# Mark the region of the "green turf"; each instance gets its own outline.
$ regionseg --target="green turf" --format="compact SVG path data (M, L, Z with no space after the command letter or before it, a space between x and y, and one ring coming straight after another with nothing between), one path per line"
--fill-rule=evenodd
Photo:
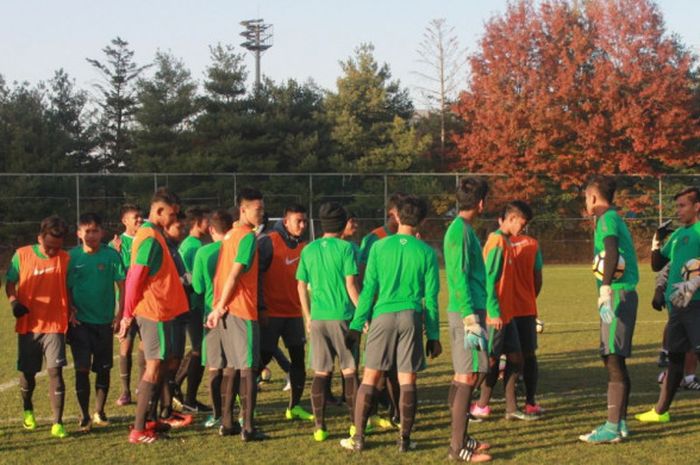
M35 409L40 427L32 433L21 429L21 404L17 387L6 385L15 379L16 342L12 325L13 320L4 298L0 302L5 322L0 328L0 404L4 407L0 415L0 463L151 463L184 464L221 462L295 464L325 463L428 464L445 462L449 436L449 416L445 398L452 373L444 317L442 325L445 353L419 376L419 406L413 438L420 444L415 452L399 456L395 447L396 431L369 436L366 451L356 457L339 448L338 442L347 431L348 422L345 408L329 407L327 413L331 437L324 443L313 442L313 424L283 420L286 394L281 391L282 379L279 370L273 370L273 380L259 396L259 425L272 437L268 442L243 445L239 438L223 438L198 426L171 433L169 439L150 446L136 446L126 443L127 429L134 407L115 407L119 382L117 369L113 369L113 389L109 399L107 414L115 420L111 426L83 436L77 432L76 404L71 370L66 370L67 393L66 422L71 438L56 440L49 437L50 421L46 377L39 378L35 395ZM672 422L667 425L642 425L630 419L632 436L621 445L593 446L577 442L578 434L586 433L604 421L606 412L605 389L606 374L597 355L598 340L595 286L590 271L584 267L551 266L545 268L545 285L538 304L546 328L540 339L540 400L548 414L543 421L525 424L504 421L500 386L495 393L494 419L472 426L471 433L492 444L494 458L498 463L615 464L695 463L700 426L698 415L699 394L680 392L671 410ZM631 415L648 409L656 399L658 391L656 357L665 315L650 308L652 273L643 271L634 356L629 362L632 380ZM207 400L206 388L203 384L200 397ZM308 386L303 402L308 407ZM444 303L446 294L443 289L440 301ZM337 377L333 389L340 390Z

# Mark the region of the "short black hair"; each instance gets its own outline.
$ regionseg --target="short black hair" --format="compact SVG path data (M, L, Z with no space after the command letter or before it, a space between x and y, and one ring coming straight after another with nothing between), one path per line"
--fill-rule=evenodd
M390 210L394 208L398 208L401 201L408 196L408 195L402 192L395 192L388 198L387 205L387 210Z
M471 210L476 209L481 201L485 200L489 189L488 184L485 180L475 177L465 177L460 180L456 193L457 204L460 211Z
M236 198L236 205L240 206L242 202L247 201L262 200L263 196L262 192L257 189L249 187L243 187L239 192Z
M307 212L307 208L300 204L292 204L285 207L283 216L286 216L291 213L299 213L306 214Z
M185 213L188 228L191 228L203 220L208 217L211 212L209 208L198 206L188 207Z
M162 202L170 206L180 205L180 200L178 196L167 187L159 187L151 198L151 204Z
M399 219L401 224L416 227L424 220L427 214L427 204L424 199L413 195L405 195L400 201L397 206Z
M617 184L614 178L609 176L595 176L587 183L586 189L592 188L598 191L600 194L607 202L612 204L614 199L615 193L617 188Z
M209 221L210 225L216 232L220 234L224 234L229 231L232 227L233 219L231 215L227 210L223 209L217 209L209 214Z
M100 215L96 213L92 212L87 212L80 215L78 221L78 225L79 227L83 226L94 225L101 227L102 225L102 219Z
M693 196L692 203L696 203L700 202L700 188L696 187L692 186L694 187L688 187L684 189L680 192L675 195L673 199L674 199L674 201L683 196L692 194Z
M528 222L530 222L534 216L532 209L528 203L524 201L519 200L515 200L508 203L503 209L500 216L503 221L509 214L514 213L524 218Z
M348 221L352 219L357 219L359 218L355 211L349 210L346 207L347 217Z
M57 215L52 215L44 219L43 219L40 225L40 232L39 234L41 237L45 237L49 235L56 238L65 238L68 232L68 227L66 222L62 218Z
M123 219L126 214L130 212L136 212L140 214L141 213L140 209L137 205L130 203L126 203L121 206L120 211L120 219Z

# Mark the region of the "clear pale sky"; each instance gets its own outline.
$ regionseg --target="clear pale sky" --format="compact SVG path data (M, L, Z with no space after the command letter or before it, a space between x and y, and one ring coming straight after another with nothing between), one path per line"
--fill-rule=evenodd
M492 14L504 11L506 0L344 0L253 0L246 2L238 0L124 0L117 2L77 0L0 0L0 73L7 82L22 81L36 82L49 79L55 70L62 67L75 79L79 87L89 89L98 76L84 58L102 58L101 49L117 35L128 41L139 64L149 63L157 49L168 50L185 62L195 78L201 81L209 59L207 46L218 42L240 44L241 20L261 17L274 25L274 46L263 56L262 73L277 81L293 78L303 81L310 78L326 89L333 89L340 72L338 61L351 55L355 47L363 42L372 42L376 48L376 58L390 65L393 75L410 88L418 107L422 106L415 87L424 84L413 72L421 69L416 51L426 25L433 18L445 18L455 28L462 45L472 52L483 30L483 24ZM668 31L678 33L684 42L700 53L700 0L660 0ZM249 77L255 73L252 55L246 52Z

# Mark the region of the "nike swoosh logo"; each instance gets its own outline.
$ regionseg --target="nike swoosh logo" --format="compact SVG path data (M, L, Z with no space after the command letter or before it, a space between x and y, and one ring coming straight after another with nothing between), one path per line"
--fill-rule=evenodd
M42 275L54 271L55 267L49 267L51 268L39 269L35 268L33 272L33 275L36 276Z
M300 259L297 257L293 259L290 260L287 256L285 259L286 266L287 265L291 265Z
M76 265L75 268L77 269L82 268L86 265Z

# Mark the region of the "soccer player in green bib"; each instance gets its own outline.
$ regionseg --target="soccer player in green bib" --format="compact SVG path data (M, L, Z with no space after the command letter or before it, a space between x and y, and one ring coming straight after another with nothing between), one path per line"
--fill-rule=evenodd
M352 319L359 296L356 284L356 277L358 273L354 250L351 243L340 237L347 220L347 214L343 206L335 202L322 204L319 211L323 236L307 245L301 253L300 262L296 272L297 286L307 333L310 337L312 360L312 368L315 372L311 389L311 399L315 424L314 439L323 442L328 436L325 421L325 406L328 399L328 382L337 356L344 382L345 399L350 410L351 423L357 382L355 356L356 346L347 347L345 341L348 334L348 323ZM309 287L312 291L309 299Z
M68 270L68 285L72 304L76 310L76 324L69 327L68 334L75 366L75 388L81 415L79 427L82 432L88 432L92 425L105 426L109 424L105 412L105 405L110 383L110 371L113 364L113 330L121 319L121 310L123 306L125 272L122 259L117 251L102 244L104 233L100 216L94 213L84 213L79 218L77 234L82 244L70 250L70 262ZM95 412L91 419L89 412L90 386L89 374L90 370L96 373L95 390ZM118 311L115 317L115 284L119 291Z
M448 456L454 460L468 462L482 462L490 460L491 456L485 453L490 445L478 441L468 435L469 411L474 389L481 384L488 369L488 351L485 326L486 290L486 275L481 245L471 224L483 210L489 185L483 180L473 177L461 179L456 195L459 210L458 215L450 225L444 238L445 271L449 297L447 309L454 375L449 391L448 402L451 414L451 438Z
M116 250L121 255L124 268L126 273L130 265L132 245L135 236L143 220L140 210L136 205L127 203L121 207L120 216L121 221L125 229L123 233L113 238L109 245ZM138 327L134 324L124 339L120 340L119 347L119 367L122 390L121 394L115 403L120 406L131 404L132 400L130 387L132 364L132 355L135 337L138 333ZM143 351L139 350L141 370L141 377L145 368L145 360L143 357Z
M203 323L213 307L214 291L214 285L213 280L215 275L221 247L221 241L232 227L233 218L225 209L213 211L208 219L208 232L212 239L212 243L203 246L197 250L193 261L192 278L192 286L194 293L203 301L203 312L199 330L203 332L201 363L209 369L209 390L213 408L213 413L207 417L204 423L204 427L211 428L220 424L222 410L221 385L224 367L217 364L210 364L207 355L209 347L217 351L221 340L220 333L215 329L202 329Z
M682 269L689 260L700 258L700 189L692 187L684 190L674 196L678 218L683 225L672 233L661 248L660 230L655 235L652 244L652 269L657 272L670 262L669 272L665 295L665 304L669 312L668 333L669 366L667 374L663 382L658 401L654 408L646 412L635 416L637 420L644 422L666 423L670 421L669 408L683 377L683 368L686 352L693 351L700 356L700 276L686 278L682 274Z
M377 386L383 373L396 366L400 388L399 408L400 412L400 426L399 451L406 452L416 446L410 439L416 412L416 374L424 368L425 360L422 344L423 325L427 336L426 354L433 359L443 352L439 340L439 314L438 310L439 274L436 254L432 248L416 237L417 229L428 213L425 201L414 196L407 196L400 201L397 209L399 224L397 234L378 241L371 250L358 306L351 324L346 343L348 348L357 343L365 323L371 319L365 350L366 361L361 385L357 392L354 413L355 435L341 441L341 446L352 451L361 451L364 446L364 432Z
M203 331L202 331L204 304L202 296L194 292L189 292L190 309L187 319L187 332L190 340L191 348L185 355L175 376L175 382L177 386L176 392L180 393L183 381L187 377L187 392L185 397L182 401L182 408L187 411L194 412L210 412L212 408L197 401L197 393L203 376L203 367L201 360ZM178 251L187 272L191 277L196 253L209 238L209 210L201 207L190 207L185 212L185 220L189 228L189 235L179 244Z
M587 213L595 217L596 225L594 236L594 256L605 251L603 280L598 282L598 309L601 323L600 330L600 353L608 372L608 386L607 397L608 415L607 422L597 428L590 433L579 436L582 441L595 444L615 443L628 436L626 416L630 390L630 380L625 359L631 355L632 340L636 319L638 300L636 289L639 277L636 253L630 232L613 205L616 186L614 179L607 177L596 177L590 181L585 190L585 200ZM615 277L620 255L625 261L624 271L621 276Z

